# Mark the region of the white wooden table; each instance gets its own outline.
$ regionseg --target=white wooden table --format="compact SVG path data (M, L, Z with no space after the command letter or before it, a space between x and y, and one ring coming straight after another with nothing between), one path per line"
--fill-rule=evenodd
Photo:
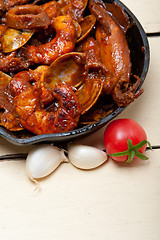
M146 151L149 161L142 161L138 160L127 166L122 166L110 160L100 168L92 171L82 171L75 168L69 164L63 164L50 176L40 182L40 189L34 193L34 185L27 178L25 172L25 160L11 161L0 161L0 240L33 240L62 240L66 239L75 240L129 240L160 240L160 149L151 151ZM139 122L146 130L148 138L152 145L160 145L160 126L159 122L160 114L160 36L150 36L149 40L151 55L151 59L149 71L144 84L144 93L121 114L118 118L130 118ZM155 33L160 32L160 0L155 0L153 6L153 1L147 0L124 0L123 2L133 11L142 24L147 33ZM0 154L24 152L28 151L33 147L17 147L0 138ZM80 140L81 143L94 145L103 148L103 137L104 127L102 129L88 137Z

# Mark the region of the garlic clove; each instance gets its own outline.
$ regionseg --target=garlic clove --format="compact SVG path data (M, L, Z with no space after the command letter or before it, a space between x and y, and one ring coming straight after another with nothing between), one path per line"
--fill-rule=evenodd
M69 160L75 167L86 170L92 169L96 168L101 165L108 159L107 154L103 151L97 148L92 146L88 146L79 144L70 144L68 147L68 156Z
M35 179L42 178L48 175L54 171L62 162L64 162L68 161L68 160L64 153L64 150L62 150L52 145L41 145L37 147L30 151L26 159L26 172L28 177L33 181L35 181Z

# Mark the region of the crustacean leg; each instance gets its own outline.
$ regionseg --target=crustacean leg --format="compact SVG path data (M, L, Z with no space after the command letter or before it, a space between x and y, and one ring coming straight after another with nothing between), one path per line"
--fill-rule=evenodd
M106 22L109 28L108 32L105 31L106 25L104 28L102 20L96 30L96 38L98 43L99 43L102 61L108 70L108 74L106 75L106 79L104 82L104 90L106 94L114 94L114 101L120 106L127 105L136 99L142 92L142 90L139 91L139 93L135 93L135 88L140 82L138 79L137 82L133 87L129 87L131 80L130 81L131 75L131 65L130 52L126 38L119 26L114 20L107 12L105 8L100 5L95 3L94 0L90 0L90 8L91 12L95 15L98 21L102 19ZM121 100L119 102L119 96ZM126 92L129 91L129 94Z
M13 77L12 82L12 92L16 95L13 100L16 111L19 117L21 123L23 127L36 134L42 134L63 132L68 131L74 129L77 125L80 115L81 109L77 98L71 87L64 84L57 85L52 92L53 96L57 102L55 110L51 109L48 111L44 109L44 106L41 100L41 89L38 83L34 83L32 86L29 82L29 73L24 72L24 78L26 78L26 83L24 80L21 82L18 74ZM21 83L21 86L17 88L16 83L17 85L16 78L20 86Z
M73 23L73 19L68 15L66 16L59 16L52 21L53 26L56 32L56 36L49 42L38 46L34 46L32 45L27 48L27 52L26 53L29 60L31 64L37 63L40 64L45 64L50 65L55 59L63 54L73 51L75 46L75 40L76 42L75 35L75 28Z

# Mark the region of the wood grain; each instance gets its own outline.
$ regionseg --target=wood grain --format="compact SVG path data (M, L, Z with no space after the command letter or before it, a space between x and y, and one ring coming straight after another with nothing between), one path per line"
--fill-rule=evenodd
M151 1L149 0L122 0L122 1L134 14L138 19L146 32L148 33L152 33L159 32L160 34L160 13L159 15L160 7L160 1L158 0Z

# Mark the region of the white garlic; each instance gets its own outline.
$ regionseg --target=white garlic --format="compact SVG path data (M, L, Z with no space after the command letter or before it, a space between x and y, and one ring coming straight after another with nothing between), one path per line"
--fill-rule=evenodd
M67 162L68 160L64 153L64 150L62 150L52 145L41 145L37 147L30 151L26 159L26 171L27 175L32 181L37 182L35 179L42 178L48 175L52 172L63 162Z
M70 144L68 147L68 157L70 161L75 167L86 170L92 169L97 167L101 165L108 159L107 154L103 151L95 147L78 144Z

